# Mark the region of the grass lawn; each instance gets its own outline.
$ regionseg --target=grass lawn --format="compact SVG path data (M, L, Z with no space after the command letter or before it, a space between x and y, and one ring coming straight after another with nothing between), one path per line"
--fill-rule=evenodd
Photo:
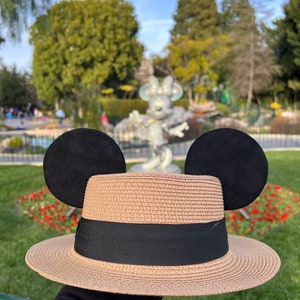
M35 243L58 234L44 229L25 216L19 213L16 204L17 199L31 191L39 190L45 186L41 167L33 166L0 166L0 202L1 206L0 215L0 292L26 297L35 300L45 300L54 298L61 286L45 279L29 269L24 262L24 256L28 248ZM285 223L274 227L263 240L266 243L276 250L281 257L282 265L280 272L273 280L259 287L246 291L217 296L203 297L165 297L164 300L187 299L191 300L202 299L213 300L217 299L234 300L238 299L249 300L259 299L268 300L300 299L300 267L299 251L300 229L300 218L299 214L291 218ZM300 192L300 151L287 151L273 152L269 151L267 155L269 162L269 183L279 185L295 191ZM182 166L183 162L177 162Z

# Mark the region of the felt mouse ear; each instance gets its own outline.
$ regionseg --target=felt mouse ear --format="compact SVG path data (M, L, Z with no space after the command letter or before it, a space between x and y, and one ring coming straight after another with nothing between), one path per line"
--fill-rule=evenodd
M188 152L185 165L185 173L193 175L211 175L219 178L222 184L224 203L224 209L228 210L241 208L246 206L255 200L263 189L266 183L268 174L268 163L264 152L258 143L247 134L235 129L223 128L210 131L197 138L191 146Z
M58 137L49 147L45 155L43 165L45 181L49 189L56 198L65 203L75 207L81 208L83 204L84 195L87 182L91 176L101 174L126 173L126 166L124 157L119 147L112 138L100 131L92 129L79 128L67 132Z

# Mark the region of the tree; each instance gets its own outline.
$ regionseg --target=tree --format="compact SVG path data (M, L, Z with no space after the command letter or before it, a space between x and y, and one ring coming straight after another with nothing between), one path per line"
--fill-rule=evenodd
M33 15L35 16L41 13L51 2L51 0L2 0L0 3L0 19L2 30L6 28L5 32L1 32L2 37L0 37L1 40L4 41L3 34L13 39L18 40L22 31L27 27L28 23L28 19Z
M279 81L284 82L289 89L290 94L292 94L295 100L300 89L300 56L300 5L299 1L291 0L284 7L285 18L275 21L276 28L272 31L272 35L273 39L270 46L274 49L277 56L277 61L281 68L281 73L277 78Z
M195 41L189 39L185 36L180 36L174 39L173 43L168 46L170 52L168 57L175 76L183 85L183 87L188 96L190 104L192 104L204 99L208 91L212 90L217 85L218 75L214 68L222 61L227 54L227 49L226 44L228 40L228 36L222 35L223 36L213 37Z
M272 76L275 69L274 64L274 54L267 46L263 30L264 26L258 27L255 15L255 11L248 0L223 0L223 9L222 13L225 17L223 20L223 30L231 35L231 43L230 47L231 59L228 70L228 80L231 85L241 96L246 98L249 105L254 98L254 94L260 93L268 87L272 81Z
M85 1L64 1L54 5L49 9L48 14L39 17L32 27L30 32L31 38L30 42L34 46L33 59L33 82L36 87L39 97L48 103L58 102L63 99L67 101L76 101L82 89L93 89L97 85L100 89L108 82L122 81L131 76L134 67L138 66L142 58L143 46L137 41L136 36L138 29L138 25L134 16L132 5L125 1L121 0L100 1L89 0Z
M172 39L182 35L186 36L192 40L199 40L203 38L206 38L217 35L219 30L217 26L217 6L215 1L209 0L179 0L176 12L173 16L175 23L174 27L171 31L171 35Z
M29 82L29 77L27 73L22 74L17 72L15 65L11 70L5 67L1 70L0 77L0 106L11 106L21 108L25 106L30 102L36 104L37 104L37 99L34 88Z
M206 97L207 92L211 90L217 85L218 75L216 71L216 67L224 58L227 52L226 47L227 36L221 35L218 25L218 15L216 2L209 0L200 1L194 0L179 0L176 13L173 17L175 24L171 32L172 42L168 47L169 52L166 58L155 58L154 63L156 70L161 73L168 72L175 76L183 86L191 105Z

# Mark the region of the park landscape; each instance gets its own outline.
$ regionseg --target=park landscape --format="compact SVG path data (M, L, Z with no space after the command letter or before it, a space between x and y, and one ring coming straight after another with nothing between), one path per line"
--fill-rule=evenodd
M61 287L59 284L44 279L27 267L24 260L24 256L29 247L38 241L73 231L75 227L80 211L71 217L67 216L68 208L61 205L47 191L44 181L42 167L25 165L21 166L3 165L0 169L1 192L0 199L2 207L0 212L1 222L1 242L0 246L1 256L0 290L6 293L34 299L42 299L46 293L48 298L53 298ZM281 269L275 278L262 286L250 290L218 296L202 297L200 299L297 299L299 292L299 262L297 242L299 238L299 214L300 208L299 169L300 157L298 151L268 151L266 153L269 163L269 173L268 182L261 196L253 203L259 205L247 209L252 219L248 220L241 217L238 212L230 212L227 227L230 232L260 239L275 249L281 258L282 264ZM178 161L177 163L181 168L184 161ZM256 210L260 210L259 215ZM199 299L195 297L189 299Z
M201 134L215 128L229 127L245 131L250 134L298 138L300 131L299 91L300 87L299 67L298 20L299 6L296 0L285 1L283 18L273 21L273 26L267 26L258 16L264 15L266 21L269 16L266 7L259 1L224 0L220 2L190 1L179 0L167 50L164 54L145 58L143 45L138 41L137 34L139 28L131 1L65 1L55 2L43 0L39 1L23 1L27 5L19 6L18 1L11 1L15 7L0 6L4 13L0 16L8 31L0 33L0 37L17 39L24 28L28 28L21 17L31 15L37 18L29 28L30 42L33 47L32 74L19 72L16 68L2 65L0 75L0 151L6 157L29 157L38 153L42 157L48 147L49 138L54 139L67 130L80 127L99 129L114 137L123 150L138 146L135 136L133 140L127 138L129 129L125 125L131 112L136 109L141 115L147 115L147 103L140 98L138 91L153 73L161 82L168 75L174 77L184 90L182 98L174 103L174 109L180 111L180 122L187 121L189 128L182 139L170 137L169 142L175 145L183 141L191 141ZM73 210L53 197L45 185L41 163L33 165L30 160L16 164L10 160L0 167L0 300L3 293L33 300L53 299L61 287L58 283L50 282L29 269L24 262L25 253L31 245L48 238L74 232L80 217L80 210ZM265 149L269 165L268 181L264 189L255 202L245 208L246 215L239 210L225 212L228 233L247 236L261 240L275 249L281 258L282 266L276 277L266 284L253 289L229 294L206 297L163 297L168 300L225 299L262 299L271 300L298 299L300 295L299 249L300 215L300 165L299 143L292 149ZM48 145L33 145L32 138L45 139ZM182 171L184 164L184 157L177 158L173 161ZM193 11L193 17L187 25L185 13ZM128 170L138 162L132 159L126 163ZM58 110L64 110L64 118L58 118ZM264 1L270 5L273 1Z

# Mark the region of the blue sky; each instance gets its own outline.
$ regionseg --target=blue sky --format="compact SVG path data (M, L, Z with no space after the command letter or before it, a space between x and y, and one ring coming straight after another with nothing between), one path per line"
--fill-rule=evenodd
M172 17L176 11L177 4L177 0L127 0L132 3L135 8L135 14L140 26L140 30L137 38L145 45L147 55L155 54L159 54L168 43L169 41L169 32L173 26L173 19ZM10 67L16 64L17 70L30 72L31 66L32 47L28 43L28 34L24 32L21 43L15 43L8 41L0 47L0 56L3 64ZM282 16L282 5L288 1L286 0L273 0L269 6L270 7L273 18L277 18ZM218 4L221 0L217 0Z

